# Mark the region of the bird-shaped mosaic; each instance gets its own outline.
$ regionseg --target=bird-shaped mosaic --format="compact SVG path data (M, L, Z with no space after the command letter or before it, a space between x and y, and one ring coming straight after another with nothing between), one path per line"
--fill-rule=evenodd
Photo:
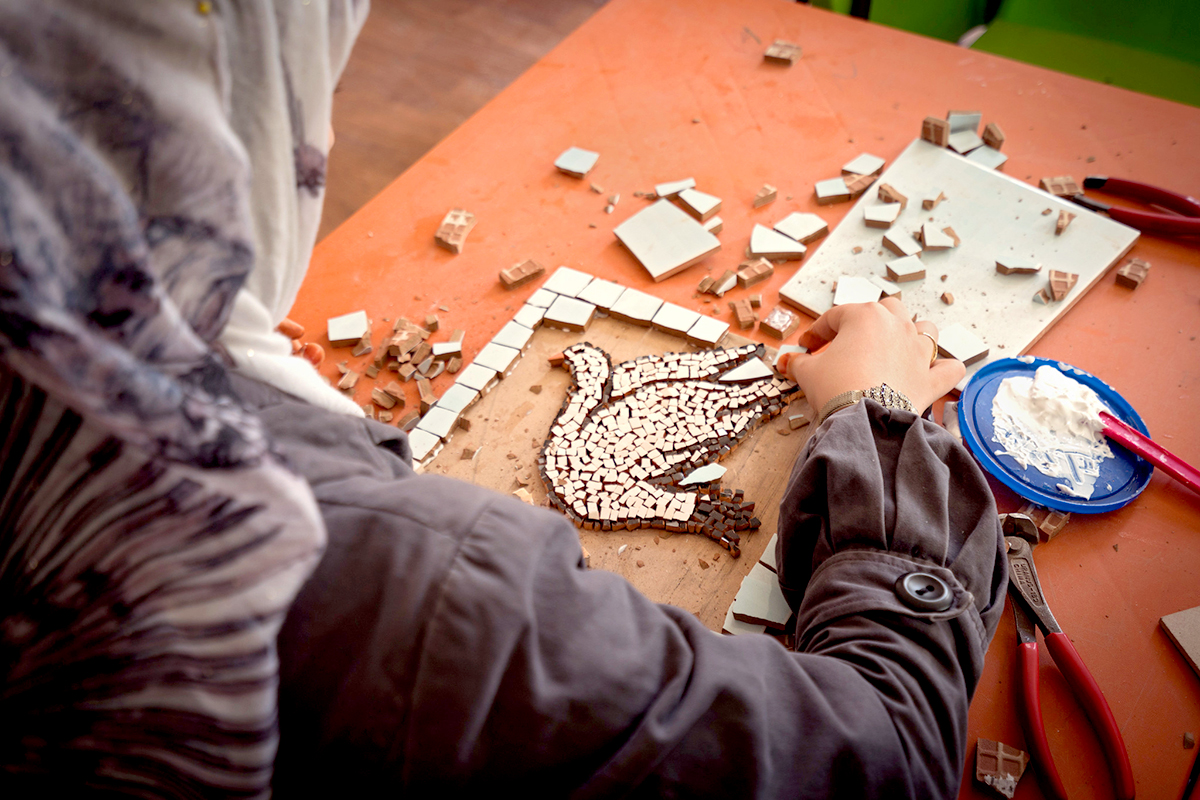
M572 373L573 382L539 457L539 468L552 502L575 522L588 529L615 530L652 526L678 532L702 533L738 556L741 532L757 528L753 502L745 501L742 491L721 491L718 482L723 469L714 465L759 425L780 413L799 391L795 383L778 376L760 360L764 350L760 344L706 351L644 356L613 366L607 352L584 341L563 351L563 365Z

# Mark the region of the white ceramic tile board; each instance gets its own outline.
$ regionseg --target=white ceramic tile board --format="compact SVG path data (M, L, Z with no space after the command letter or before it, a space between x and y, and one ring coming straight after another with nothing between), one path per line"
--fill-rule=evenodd
M910 197L933 197L943 191L948 198L932 211L924 211L918 202L910 202L890 231L906 235L933 216L939 226L952 226L963 242L958 248L923 254L927 278L903 284L903 301L910 311L943 327L959 321L979 335L991 349L988 357L969 368L960 389L976 370L992 360L1024 354L1135 242L1139 232L1009 176L987 169L938 146L917 139L889 166L880 179ZM843 274L886 278L885 263L897 257L881 245L881 231L863 226L861 206L878 202L869 191L780 291L782 300L816 317L832 308L832 282ZM1019 258L1080 274L1079 282L1064 301L1047 305L1035 304L1032 296L1047 284L1045 275L999 275L995 269L996 258ZM1062 236L1054 236L1055 214L1042 216L1043 209L1071 211L1079 216ZM938 299L945 290L954 293L955 305L947 306ZM855 245L864 248L861 254L851 255Z

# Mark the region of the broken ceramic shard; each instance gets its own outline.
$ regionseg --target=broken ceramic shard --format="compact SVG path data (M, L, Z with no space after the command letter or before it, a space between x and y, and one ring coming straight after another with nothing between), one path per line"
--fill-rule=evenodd
M743 383L771 377L773 372L761 359L756 357L721 375L719 381L725 383Z
M936 223L926 222L922 228L922 242L924 246L924 250L943 250L952 248L956 246L954 239L943 230L938 228Z
M774 267L767 259L760 257L753 261L744 262L740 265L737 274L738 285L742 288L746 288L760 282L768 279L773 275Z
M456 254L461 253L467 236L476 224L476 219L475 215L463 209L453 209L447 213L435 234L435 240L438 245L447 250Z
M614 229L615 235L643 266L655 281L660 281L683 270L720 249L720 241L689 215L667 200L659 200L626 220Z
M751 234L749 252L750 256L779 260L794 260L803 258L806 251L806 246L791 238L759 224L755 224Z
M932 116L926 117L922 124L921 138L934 144L940 147L946 147L948 143L948 139L950 132L950 127L947 121Z
M499 278L506 289L515 289L535 279L544 273L544 267L531 259L500 271Z
M724 337L729 328L728 323L709 316L701 315L694 325L686 333L687 340L694 345L705 347L716 347Z
M651 326L657 329L683 337L689 329L699 320L700 314L672 303L664 303L651 319Z
M797 330L800 324L799 317L780 305L775 307L760 323L759 329L779 339L785 339Z
M1137 258L1133 258L1117 271L1115 280L1117 284L1130 289L1137 289L1147 277L1151 266L1149 262Z
M578 296L593 280L594 276L563 266L557 269L543 285L542 288L558 295L563 295L574 298ZM553 303L554 298L550 298L550 302L547 307Z
M365 309L336 317L329 318L327 322L327 336L332 347L354 347L369 331L369 322Z
M777 575L761 564L755 564L751 571L743 581L731 606L731 611L735 619L743 622L761 624L776 630L784 630L792 612L780 588Z
M774 202L777 196L777 188L768 184L764 184L762 188L757 192L752 202L754 208L758 208L768 204Z
M922 251L921 244L916 241L911 235L903 231L890 231L882 237L882 244L898 256L905 256L916 255Z
M1072 176L1063 176L1043 177L1039 183L1040 188L1054 195L1069 198L1081 193L1081 189L1079 185Z
M623 286L604 279L596 278L589 283L576 297L580 300L591 303L602 310L607 311L613 306L625 290Z
M455 385L461 384L466 387L477 390L481 394L486 394L498 382L499 374L497 370L485 366L475 361L460 371Z
M712 483L720 480L727 471L727 468L717 463L711 463L700 467L690 472L680 483L681 486L688 486L706 484Z
M627 288L610 310L611 315L618 319L638 325L649 326L655 314L663 303L661 299L635 289Z
M492 341L498 344L523 351L527 348L534 331L514 321L510 321L493 337ZM435 356L437 352L437 345L435 345Z
M901 204L897 202L864 207L864 222L869 227L881 228L885 229L891 226L899 216L902 210Z
M918 255L906 256L887 262L886 268L889 279L898 283L919 280L925 278L925 266Z
M986 146L997 151L1001 150L1005 141L1005 137L1002 130L998 124L994 122L990 122L985 128L982 134L982 138Z
M881 287L873 283L867 278L843 275L838 279L833 301L833 306L857 303L870 303L878 301L882 291Z
M712 195L690 188L678 193L677 197L684 209L699 221L704 223L720 210L722 203L721 199Z
M507 376L521 355L518 350L493 343L489 343L479 353L472 364L482 366L495 371L500 376Z
M685 179L662 183L655 186L655 194L660 198L667 198L677 195L684 190L693 188L697 185L693 177Z
M702 224L704 229L713 234L720 233L723 228L724 222L720 216L714 216Z
M562 153L555 162L555 167L564 173L577 178L583 178L595 165L599 157L599 153L572 146Z
M1023 259L1012 257L1006 257L995 261L997 272L1004 275L1017 274L1036 274L1041 270L1042 265L1027 259Z
M973 130L961 130L950 134L948 141L948 147L958 153L964 155L968 154L977 148L983 145L983 141L979 135Z
M764 51L764 61L775 64L789 66L801 56L802 48L797 44L784 40L777 39Z
M974 111L964 111L952 110L947 113L946 120L948 124L951 134L966 131L977 133L982 119L982 112Z
M842 177L820 181L815 184L814 191L818 204L825 205L850 200L851 193Z
M546 311L542 324L574 331L585 331L593 319L596 309L594 305L572 297L560 296Z
M1076 216L1075 214L1064 210L1060 210L1056 221L1055 232L1056 235L1061 235Z
M938 342L939 354L945 357L957 359L968 366L987 356L989 349L985 342L960 323L955 323L939 331Z
M972 150L966 156L967 159L980 165L990 169L998 169L1008 160L1008 156L985 144Z
M873 175L881 171L886 162L883 158L868 153L864 153L842 166L843 173L850 173L858 175Z
M828 234L829 230L828 225L820 216L811 213L794 212L773 225L775 230L803 244L808 244Z

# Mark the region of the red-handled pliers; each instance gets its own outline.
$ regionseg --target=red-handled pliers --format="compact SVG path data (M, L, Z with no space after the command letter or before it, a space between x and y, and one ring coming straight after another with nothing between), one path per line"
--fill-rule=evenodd
M1158 213L1111 205L1090 198L1081 193L1069 198L1076 203L1091 210L1105 213L1113 219L1148 233L1168 235L1200 235L1200 200L1137 181L1099 176L1091 176L1084 179L1084 189L1101 189L1113 195L1126 197L1177 213Z
M1134 800L1135 788L1130 762L1119 728L1099 686L1070 641L1049 610L1033 562L1029 535L1037 542L1037 534L1032 521L1022 515L1011 514L1004 517L1005 533L1017 533L1005 537L1010 573L1010 591L1019 642L1018 648L1021 694L1018 709L1027 742L1046 791L1057 800L1066 800L1067 795L1054 763L1046 737L1040 706L1038 649L1036 628L1041 628L1047 648L1088 717L1101 743L1111 770L1117 797L1123 800Z

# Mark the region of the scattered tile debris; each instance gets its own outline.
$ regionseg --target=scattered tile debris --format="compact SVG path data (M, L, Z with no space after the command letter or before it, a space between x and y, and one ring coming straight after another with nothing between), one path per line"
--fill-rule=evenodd
M456 254L461 253L467 236L476 225L476 218L474 214L463 209L456 208L447 213L435 234L435 240L440 247Z
M1132 257L1129 262L1118 269L1115 280L1118 285L1131 289L1137 289L1147 277L1151 266L1149 262Z
M576 178L583 178L595 165L599 157L599 153L572 146L562 153L555 162L555 166L559 171Z
M776 39L764 52L764 61L768 63L790 66L801 56L802 48L797 44L784 40Z
M768 184L764 184L762 188L758 191L753 199L753 207L758 208L775 201L777 197L777 188Z

